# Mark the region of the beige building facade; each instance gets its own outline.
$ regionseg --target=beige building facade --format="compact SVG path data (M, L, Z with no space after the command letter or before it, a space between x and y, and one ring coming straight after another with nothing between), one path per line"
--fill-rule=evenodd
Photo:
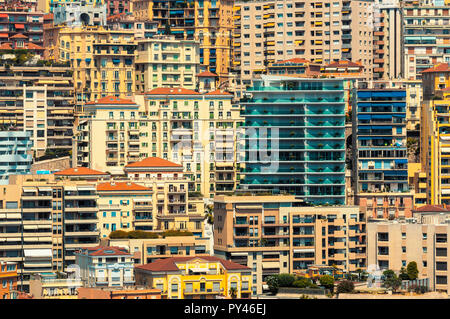
M262 294L267 276L282 273L294 273L307 269L308 265L318 264L333 265L345 271L353 271L366 268L366 244L365 215L357 206L307 207L301 207L302 201L297 199L293 196L215 196L214 201L214 254L219 257L227 259L247 266L252 269L254 284L253 294Z

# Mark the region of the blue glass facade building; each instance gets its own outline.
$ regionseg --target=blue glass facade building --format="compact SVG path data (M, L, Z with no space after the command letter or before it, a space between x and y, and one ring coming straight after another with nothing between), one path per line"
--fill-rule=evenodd
M343 79L312 79L262 75L260 79L253 79L254 86L248 89L242 102L245 124L245 157L243 161L245 168L243 172L244 177L240 184L240 191L294 194L310 204L345 204L345 112L347 103Z

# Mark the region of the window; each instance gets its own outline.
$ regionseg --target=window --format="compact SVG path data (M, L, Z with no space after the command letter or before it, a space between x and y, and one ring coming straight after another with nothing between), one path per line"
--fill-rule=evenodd
M172 284L171 287L171 292L173 292L177 293L178 291L178 284L174 283L176 284Z

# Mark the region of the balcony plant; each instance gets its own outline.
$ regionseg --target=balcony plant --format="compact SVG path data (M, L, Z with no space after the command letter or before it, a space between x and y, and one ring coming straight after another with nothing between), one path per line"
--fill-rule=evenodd
M294 109L290 109L290 113L293 114L295 112Z
M320 149L321 149L325 146L323 144L319 144L316 146Z

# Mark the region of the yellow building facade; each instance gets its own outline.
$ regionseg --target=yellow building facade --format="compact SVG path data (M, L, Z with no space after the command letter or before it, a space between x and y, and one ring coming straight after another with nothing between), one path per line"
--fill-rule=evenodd
M236 298L250 298L251 295L252 283L251 269L245 266L213 256L204 256L200 257L173 257L166 259L160 259L149 264L141 266L135 267L136 284L140 284L161 290L163 299L212 299L219 297L231 298L234 293Z
M422 72L423 100L421 115L421 155L422 171L427 173L427 203L433 205L446 204L450 204L450 108L449 104L450 100L450 70L447 63L443 63Z
M52 13L54 9L55 8L61 5L70 3L75 2L79 2L79 0L37 0L37 6L38 10L49 13ZM104 4L105 0L85 0L82 2L85 2L87 6L88 5L99 5Z
M118 97L131 97L135 91L135 57L136 43L134 35L134 31L106 29L100 26L66 27L55 26L46 31L53 35L47 39L47 50L52 53L48 58L63 62L69 61L74 69L73 78L78 112L83 111L84 103L111 95Z

